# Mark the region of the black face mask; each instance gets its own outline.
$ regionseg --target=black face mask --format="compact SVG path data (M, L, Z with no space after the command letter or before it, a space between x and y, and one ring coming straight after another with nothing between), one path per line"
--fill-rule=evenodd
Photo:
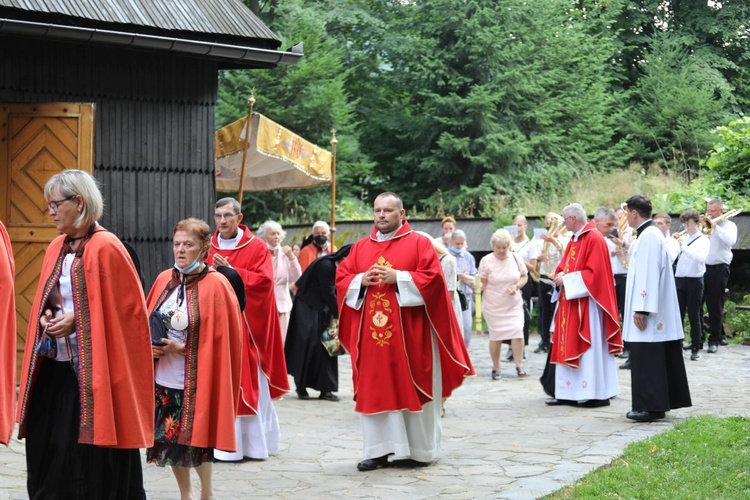
M318 235L313 238L313 243L318 247L322 249L326 244L328 241L328 237L324 235Z

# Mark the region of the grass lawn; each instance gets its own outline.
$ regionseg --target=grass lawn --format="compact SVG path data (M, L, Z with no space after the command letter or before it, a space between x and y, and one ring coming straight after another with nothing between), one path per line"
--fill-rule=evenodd
M579 498L616 499L750 499L750 418L740 417L721 418L704 416L690 418L676 425L674 429L637 443L630 444L621 456L614 459L611 464L592 472L576 483L543 498L550 500Z

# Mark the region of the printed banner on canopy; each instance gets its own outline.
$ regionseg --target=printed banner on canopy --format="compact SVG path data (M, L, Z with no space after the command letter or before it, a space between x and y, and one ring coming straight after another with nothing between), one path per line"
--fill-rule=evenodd
M332 153L304 139L275 122L258 113L253 113L246 162L244 192L279 189L306 188L331 183ZM215 133L216 152L215 161L216 189L221 192L238 192L246 127L246 116L222 128Z

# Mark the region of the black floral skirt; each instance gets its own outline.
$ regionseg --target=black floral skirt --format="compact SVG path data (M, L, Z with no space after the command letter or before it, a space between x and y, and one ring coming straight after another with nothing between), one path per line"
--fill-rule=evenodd
M201 448L178 444L178 438L181 430L180 425L182 414L182 406L184 391L180 389L172 389L155 384L155 425L154 446L147 449L146 460L161 467L168 466L197 467L206 462L215 462L213 448Z

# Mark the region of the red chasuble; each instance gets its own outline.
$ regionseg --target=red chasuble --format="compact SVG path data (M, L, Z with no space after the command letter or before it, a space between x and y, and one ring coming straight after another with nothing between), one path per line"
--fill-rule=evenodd
M154 430L154 378L150 336L146 307L139 277L126 249L115 235L98 226L86 242L82 258L76 257L70 270L76 317L76 328L78 347L78 376L81 411L78 443L114 448L144 448L152 445ZM43 332L39 322L51 291L58 282L62 267L61 251L65 237L61 235L52 241L45 254L38 287L30 314L20 386L18 417L20 425L19 438L25 438L28 406L40 365L40 358L34 350Z
M0 221L0 443L7 445L10 440L14 424L16 353L16 319L14 285L15 268L13 255L10 240L5 226Z
M241 314L234 290L224 276L211 269L205 277L186 289L189 323L185 359L184 395L179 443L196 447L211 447L230 452L236 451L234 423L240 395L240 368L243 334ZM159 275L150 292L147 301L150 312L158 309L177 284L177 270L166 270Z
M377 229L373 229L372 237L358 241L337 269L336 282L339 305L339 333L341 342L351 355L356 411L365 414L404 410L419 412L424 404L432 400L432 331L438 346L442 377L442 396L447 397L462 383L464 378L475 374L455 316L437 255L430 240L413 232L406 221L391 240L380 242L376 240ZM345 304L347 290L352 280L376 263L402 271L408 271L426 304L414 307L399 307L396 286L384 284L365 288L364 305L357 311Z
M278 399L290 390L287 373L275 294L272 260L265 241L253 235L247 227L241 224L238 229L244 233L235 249L219 249L218 230L212 238L208 261L212 265L213 255L218 254L226 258L242 279L245 287L246 301L244 312L245 333L242 348L241 398L238 409L238 415L257 415L259 393L258 366L268 380L271 399Z
M619 320L617 303L609 252L605 239L591 221L585 225L576 241L571 240L555 272L555 276L560 272L568 273L579 271L591 297L602 310L603 322L602 330L607 343L609 353L616 354L622 352L622 337ZM555 318L551 362L575 367L579 366L580 357L588 350L591 344L591 326L589 322L589 296L578 299L567 299L563 288Z

